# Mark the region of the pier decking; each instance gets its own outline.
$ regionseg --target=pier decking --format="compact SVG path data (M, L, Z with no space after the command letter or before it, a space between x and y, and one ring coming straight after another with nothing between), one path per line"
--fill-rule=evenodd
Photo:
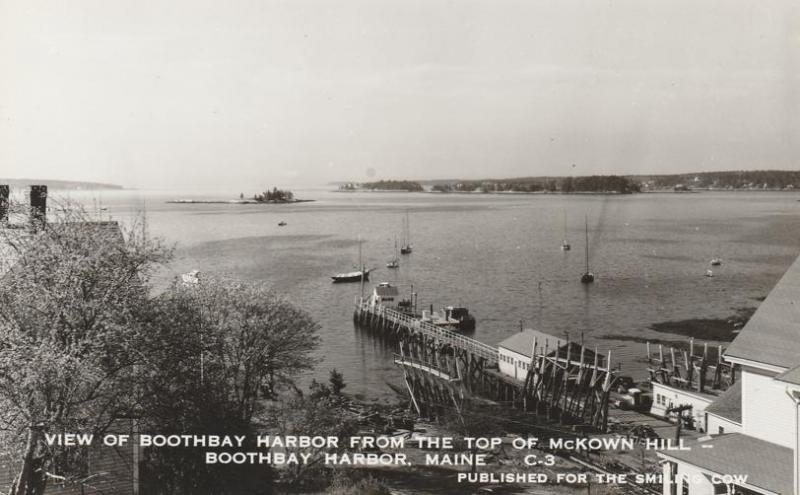
M498 359L498 352L497 348L428 322L421 321L394 309L378 304L374 305L364 298L358 298L356 305L356 314L371 319L382 320L382 324L396 329L405 328L426 336L437 344L452 346L486 360L489 364L496 364Z
M461 409L463 405L456 398L479 395L554 419L570 424L585 423L603 431L607 428L609 393L614 381L610 353L604 363L598 354L579 345L567 342L548 348L548 340L527 342L514 355L514 366L525 370L521 376L510 376L500 362L501 354L507 362L511 357L501 353L500 349L445 328L426 322L382 304L377 299L358 297L355 302L354 323L369 329L399 348L393 362L402 368L405 382L414 406L420 415L436 415L445 408Z

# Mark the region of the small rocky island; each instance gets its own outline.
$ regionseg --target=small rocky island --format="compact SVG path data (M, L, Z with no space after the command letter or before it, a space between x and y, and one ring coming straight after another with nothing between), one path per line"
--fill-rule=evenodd
M272 190L267 189L263 193L257 194L248 199L244 197L244 193L240 193L239 199L223 200L185 199L176 199L167 201L167 203L196 204L283 204L309 202L315 201L313 200L296 199L292 191L278 189L274 187Z

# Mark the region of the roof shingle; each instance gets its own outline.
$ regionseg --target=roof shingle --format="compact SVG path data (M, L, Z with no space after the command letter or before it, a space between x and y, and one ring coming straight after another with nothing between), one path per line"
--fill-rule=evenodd
M731 386L711 403L705 410L708 413L713 414L731 421L742 424L742 394L741 381L737 381L734 385Z
M786 368L791 368L797 365L800 354L800 258L799 256L775 286L727 350L726 356Z

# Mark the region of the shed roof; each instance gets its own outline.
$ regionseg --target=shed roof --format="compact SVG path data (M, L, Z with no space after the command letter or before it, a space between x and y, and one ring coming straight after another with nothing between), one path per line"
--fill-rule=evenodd
M711 440L690 445L691 450L678 450L660 451L659 456L679 460L721 475L729 474L748 475L747 483L776 494L791 494L793 490L793 453L792 449L738 433L717 436Z
M395 296L399 295L398 288L394 286L381 284L375 287L375 293L379 296L384 297L391 296Z
M566 350L567 340L557 337L532 329L527 329L518 332L499 343L498 346L528 357L530 357L534 339L536 339L537 353L539 353L547 347L549 355L553 354L558 348L560 351L559 355L563 358L566 354ZM577 361L581 353L580 345L574 342L569 342L570 346L571 358ZM589 360L594 358L595 352L587 348L584 350L584 359Z
M741 381L737 381L713 401L705 410L707 413L714 414L725 419L741 424L742 422L742 392Z
M554 350L566 344L566 341L539 331L530 329L526 329L507 338L499 343L497 347L502 347L522 355L530 357L534 338L536 339L537 349L544 349L545 345L549 349Z
M791 368L797 365L800 354L800 256L789 268L759 307L727 350L726 356L786 368Z

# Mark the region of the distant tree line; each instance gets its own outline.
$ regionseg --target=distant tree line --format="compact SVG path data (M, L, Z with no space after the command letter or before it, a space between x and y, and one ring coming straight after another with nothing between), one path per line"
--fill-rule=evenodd
M640 191L639 184L626 177L613 175L607 176L594 175L596 176L553 178L527 178L477 181L464 181L453 184L437 184L432 187L432 191L443 192L474 192L479 191L484 193L495 192L523 192L527 193L538 192L585 193L611 193L628 194Z
M254 195L254 200L260 202L289 202L294 200L294 196L292 192L287 190L281 190L274 187L271 191L267 189L264 193Z
M361 183L360 186L362 189L377 190L396 190L418 192L425 190L419 182L402 180L404 181L390 180L381 180L374 182L369 182Z
M662 189L673 188L677 186L684 186L688 188L715 189L791 189L800 188L800 171L768 170L754 170L752 171L736 171L708 172L684 174L643 176L635 176L636 181L646 184L653 189Z

